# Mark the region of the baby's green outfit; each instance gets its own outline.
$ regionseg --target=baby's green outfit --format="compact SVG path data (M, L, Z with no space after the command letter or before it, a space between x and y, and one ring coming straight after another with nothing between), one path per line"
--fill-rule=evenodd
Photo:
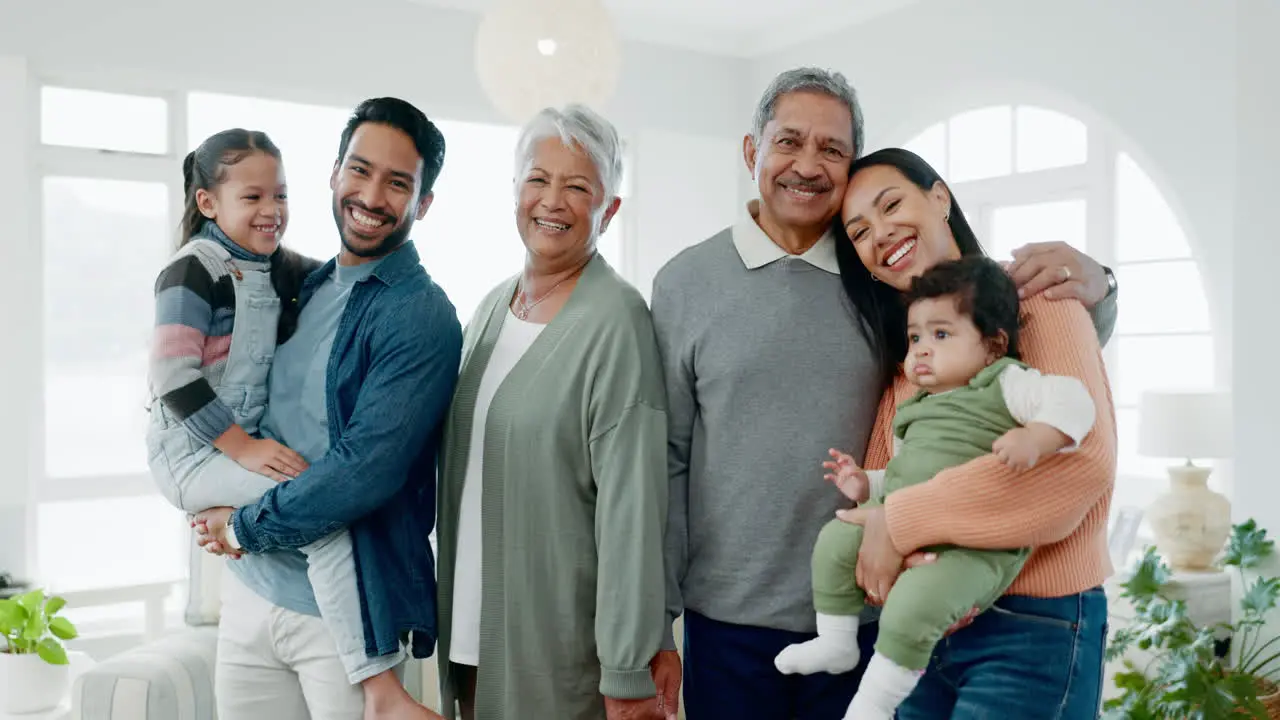
M1012 584L1029 555L1030 549L980 550L948 546L928 549L938 554L936 562L905 571L896 581L880 616L876 651L902 667L918 670L925 668L934 648L947 630L973 608L988 609ZM1012 358L1002 358L978 373L966 386L935 395L922 391L898 407L894 423L894 455L884 472L883 495L930 480L939 472L991 453L994 441L1020 425L1011 412L999 376L1012 367L1027 368ZM856 562L864 528L835 519L828 523L820 533L811 559L815 608L820 615L855 616L864 608L865 596L855 579ZM1085 430L1077 435L1075 428L1058 428L1078 442L1092 425L1092 402ZM866 505L883 504L882 496L872 498Z

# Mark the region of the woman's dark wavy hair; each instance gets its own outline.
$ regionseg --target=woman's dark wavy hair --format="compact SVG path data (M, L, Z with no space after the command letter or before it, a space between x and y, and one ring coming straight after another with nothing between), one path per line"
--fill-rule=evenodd
M878 360L883 387L890 386L907 351L906 326L906 307L902 292L874 279L869 270L864 266L847 234L841 216L835 219L836 253L842 281L847 296L860 316L862 332ZM888 166L896 169L923 192L929 192L938 183L946 184L934 168L913 152L899 148L886 148L867 155L855 161L851 166L850 177L870 167ZM949 226L962 256L986 255L957 201L948 187L950 198Z

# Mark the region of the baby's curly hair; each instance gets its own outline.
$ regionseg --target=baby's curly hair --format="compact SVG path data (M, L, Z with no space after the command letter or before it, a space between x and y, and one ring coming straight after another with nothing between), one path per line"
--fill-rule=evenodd
M970 255L957 260L940 263L913 280L905 296L906 308L919 300L955 296L957 312L970 317L984 339L995 340L1002 330L1007 337L1006 356L1019 359L1018 343L1021 320L1019 300L1015 283L999 263L982 255Z

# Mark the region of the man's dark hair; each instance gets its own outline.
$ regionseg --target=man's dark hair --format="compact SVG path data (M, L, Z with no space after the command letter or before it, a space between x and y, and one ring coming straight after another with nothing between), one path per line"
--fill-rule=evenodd
M957 260L941 263L914 279L904 298L907 307L921 300L954 296L958 313L971 318L984 339L997 340L1002 330L1007 337L1007 347L1005 355L1017 359L1020 321L1019 300L1015 283L999 263L982 255L971 255Z
M444 164L445 152L445 139L440 130L415 106L401 99L392 97L382 97L364 100L353 111L341 136L338 158L339 164L345 158L351 138L357 128L366 123L377 123L387 125L403 132L411 138L423 162L419 199L431 192Z

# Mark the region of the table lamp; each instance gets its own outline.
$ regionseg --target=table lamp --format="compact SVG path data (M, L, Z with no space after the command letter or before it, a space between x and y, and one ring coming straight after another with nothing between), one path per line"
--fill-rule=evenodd
M1205 572L1222 549L1231 529L1230 504L1226 497L1207 486L1211 468L1196 465L1192 460L1229 457L1231 453L1232 427L1230 394L1216 391L1166 391L1143 393L1140 403L1138 453L1142 456L1183 460L1184 464L1168 467L1170 488L1149 507L1146 514L1152 528L1157 548L1173 570Z

